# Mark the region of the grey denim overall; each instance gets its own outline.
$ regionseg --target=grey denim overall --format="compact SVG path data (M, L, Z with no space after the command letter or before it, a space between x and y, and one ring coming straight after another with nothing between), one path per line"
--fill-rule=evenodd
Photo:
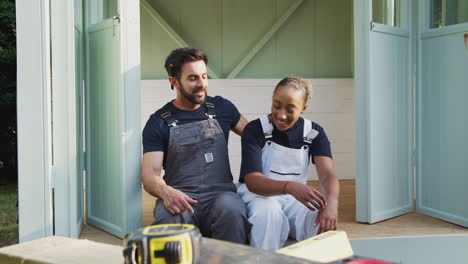
M164 113L163 117L170 127L170 133L166 163L166 169L164 179L167 184L184 192L199 193L210 191L236 191L231 172L229 163L227 143L223 132L218 122L214 117L214 106L209 102L205 103L207 111L207 120L198 121L181 125L177 125L177 120L172 120L169 112Z
M163 201L158 199L154 210L155 220L153 224L174 223L181 222L195 224L204 236L240 243L246 243L246 238L251 225L246 218L247 212L245 204L237 194L230 169L227 144L224 133L215 117L215 111L213 103L205 102L207 119L190 123L179 125L170 112L165 112L161 116L170 127L170 132L164 180L168 185L185 193L199 202L191 205L196 214L192 215L186 211L179 215L172 215L164 206Z

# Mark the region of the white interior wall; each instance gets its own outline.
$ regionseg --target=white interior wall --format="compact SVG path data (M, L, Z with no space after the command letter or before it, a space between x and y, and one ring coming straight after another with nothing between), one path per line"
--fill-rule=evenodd
M354 96L354 79L309 79L314 90L314 95L309 103L309 107L302 117L312 120L323 127L330 140L337 173L339 179L355 179L355 149L354 145L355 139ZM208 92L210 96L220 95L232 101L248 121L253 120L270 112L272 91L280 79L210 79ZM142 110L142 130L150 115L169 101L175 98L175 91L171 90L167 80L142 80L141 102ZM231 132L229 143L229 153L232 173L236 182L239 176L241 157L240 137ZM318 178L312 163L309 168L309 179L314 180Z

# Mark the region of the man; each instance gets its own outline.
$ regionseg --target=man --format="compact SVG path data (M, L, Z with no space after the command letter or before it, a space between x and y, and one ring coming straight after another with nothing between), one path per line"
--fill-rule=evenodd
M155 220L152 224L175 223L188 223L195 224L204 236L239 243L246 243L250 225L248 221L245 204L236 193L236 188L233 183L229 164L227 144L230 129L240 136L247 122L230 101L219 96L213 97L208 96L207 56L202 50L190 48L181 48L173 51L167 58L165 64L171 86L176 89L176 98L154 113L149 119L143 131L143 145L142 180L145 190L152 195L158 198L154 210ZM165 169L164 180L161 176L161 168Z

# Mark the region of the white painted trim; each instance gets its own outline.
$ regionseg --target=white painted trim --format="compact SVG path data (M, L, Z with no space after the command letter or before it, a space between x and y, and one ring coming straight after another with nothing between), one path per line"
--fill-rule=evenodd
M422 60L422 32L429 30L430 16L429 18L430 11L429 13L430 6L429 2L424 0L418 1L417 20L417 27L418 31L417 34L416 47L417 51L416 66L416 72L415 76L416 80L415 103L416 103L415 110L416 108L415 119L416 124L415 139L415 174L416 172L415 190L416 210L419 211L418 205L418 201L422 198L418 190L420 187L420 180L419 182L420 175L421 161L420 157L421 151L422 139L420 135L420 129L422 126L422 121L419 117L419 113L421 113L422 107L422 97L421 99L422 91L422 74L421 70Z
M425 32L421 33L422 39L437 37L447 35L460 33L465 32L468 30L468 21L467 23L463 23L459 24L446 26L441 28L429 29Z
M367 50L369 50L369 37L372 15L372 9L371 1L354 1L354 29L355 65L354 69L355 73L355 81L356 123L355 127L356 131L355 135L356 139L355 149L356 157L356 220L360 222L369 222L369 216L371 200L369 201L370 193L369 186L371 186L370 181L370 165L369 163L370 157L368 140L370 133L368 125L369 115L368 107L370 103L369 100L368 89L370 80L369 75L369 56L367 56Z
M416 38L417 30L415 33L414 20L416 22L414 8L414 2L408 0L407 5L406 19L408 22L407 29L409 33L408 50L408 70L410 71L408 74L408 87L411 87L407 91L409 100L408 101L410 111L408 121L408 127L411 129L408 132L410 136L409 144L407 147L410 159L408 162L408 175L411 175L408 186L408 193L411 194L411 200L406 210L402 210L399 214L410 212L415 210L415 201L416 193L415 189L416 173L415 165L412 160L415 147L416 137L416 101L415 95L416 91L416 87L415 83L416 79L416 65L415 67L417 52L417 48L414 44L414 39Z
M53 174L55 185L54 207L55 211L55 235L70 237L78 237L81 230L77 230L76 221L77 217L76 212L78 203L76 189L78 184L77 179L80 175L77 175L77 162L79 158L77 154L78 149L77 142L77 126L75 74L74 8L73 1L51 0L51 48L52 70L52 92L53 98L52 117L53 129L52 127L54 141L53 148L54 157Z
M140 37L140 0L120 0L119 3L120 16L121 20L120 25L122 69L123 77L123 108L124 112L122 114L124 118L123 127L124 134L122 135L123 149L123 162L124 178L125 184L123 184L124 190L122 190L122 200L127 210L124 215L124 228L129 232L141 227L142 225L142 199L140 173L140 167L142 155L141 144L141 108L140 104L141 96Z
M378 23L372 22L372 31L384 33L389 34L406 37L409 37L409 32L407 29L395 27Z
M90 88L90 82L89 78L90 74L89 67L90 56L89 55L90 46L89 41L89 29L92 24L90 17L90 5L95 2L91 0L83 0L84 4L84 10L83 14L84 18L83 30L84 46L84 62L83 60L84 68L84 99L84 134L85 142L84 140L85 150L86 150L84 155L85 163L85 167L84 190L87 193L89 188L88 185L88 177L90 177L89 172L91 171L90 152L90 148L91 150L89 136L91 132L90 126L91 114L89 111L90 99L88 95ZM89 210L88 203L87 194L86 193L85 198L84 209L85 223L87 223L88 211Z
M17 41L17 88L18 140L18 174L19 226L19 243L53 235L52 188L51 170L52 158L51 154L50 99L50 77L49 6L49 0L36 1L16 0Z

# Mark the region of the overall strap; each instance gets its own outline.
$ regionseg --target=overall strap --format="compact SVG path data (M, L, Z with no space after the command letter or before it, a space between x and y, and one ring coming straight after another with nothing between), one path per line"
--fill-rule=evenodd
M320 133L316 130L312 128L312 123L310 120L306 119L304 119L304 126L303 137L303 141L307 144L311 144L313 139Z
M209 117L209 119L214 119L212 118L216 117L215 111L215 107L213 103L206 101L205 102L206 111L205 115Z
M265 139L269 139L272 138L273 126L269 121L268 118L268 116L263 116L259 118L262 126L263 134L264 132Z
M174 118L171 113L171 112L168 111L161 114L161 118L163 118L168 125L169 127L173 127L177 126L177 123L178 121L174 119Z

